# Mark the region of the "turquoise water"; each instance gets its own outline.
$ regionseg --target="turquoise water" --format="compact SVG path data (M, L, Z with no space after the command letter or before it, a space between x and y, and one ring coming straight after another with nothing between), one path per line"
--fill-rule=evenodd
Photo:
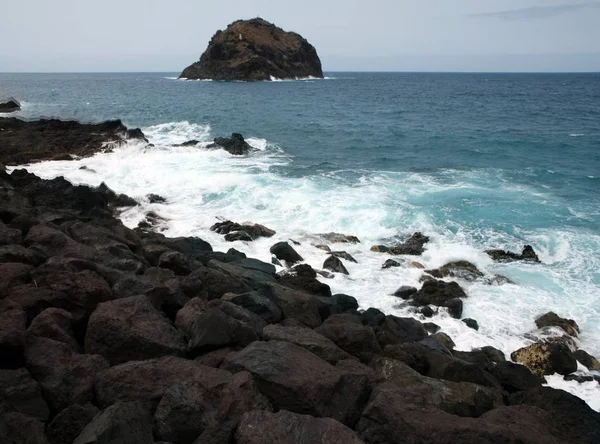
M529 342L526 335L536 328L532 319L549 309L576 320L582 328L581 346L595 355L600 354L600 74L388 74L329 73L326 80L253 83L193 82L176 80L172 74L0 74L0 95L13 95L24 103L23 118L46 116L94 121L119 117L129 126L142 127L155 148L134 145L78 162L49 162L29 168L46 178L61 174L76 182L96 184L103 180L117 190L141 198L151 191L168 197L168 205L149 204L123 214L123 221L134 227L149 208L170 219L164 228L168 235L201 235L218 248L231 247L208 229L218 217L262 223L278 231L277 238L234 247L267 261L271 243L291 237L302 242L298 250L314 268L322 265L324 254L311 246L317 233L336 231L359 236L363 243L347 249L360 263L348 265L350 277L338 276L328 282L334 290L356 295L363 307L374 306L403 315L413 315L389 294L402 284L417 285L421 272L408 266L381 271L385 257L369 251L371 245L406 237L418 229L433 238L421 261L430 268L458 258L470 260L487 273L502 273L517 284L497 286L462 282L469 294L464 315L479 320L481 331L475 332L440 312L435 319L463 349L490 344L509 352ZM176 148L171 145L194 138L205 141L236 131L243 133L258 150L244 159L200 148ZM543 264L493 264L482 251L487 248L504 248L519 251L525 243L534 246ZM600 410L600 394L588 386L565 385ZM95 172L77 169L85 164ZM567 384L550 379L555 386Z

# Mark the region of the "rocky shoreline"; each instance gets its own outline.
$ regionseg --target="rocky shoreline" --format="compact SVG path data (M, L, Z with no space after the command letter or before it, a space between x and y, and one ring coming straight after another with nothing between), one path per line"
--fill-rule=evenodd
M549 335L512 354L513 363L492 346L466 352L455 350L453 341L433 323L387 315L374 307L361 311L355 297L332 293L330 287L317 279L318 273L344 272L344 262L353 259L339 247L360 239L331 232L322 235L323 243L314 247L330 250L322 271L311 268L293 248L294 241L273 244L272 254L288 271L278 274L274 265L249 258L239 251L215 252L208 243L196 237L168 238L153 231L151 222L132 231L117 218L120 208L137 205L137 201L103 187L74 186L62 178L44 180L19 168L10 174L0 167L0 443L128 443L217 444L292 443L600 443L600 415L572 394L543 386L544 374L573 374L578 361L592 369L599 363L582 350L575 351L578 325L551 312L535 320ZM38 123L0 119L0 149L0 163L23 163L72 155L87 156L133 137L145 141L141 131L129 131L120 123L85 125L66 122L50 124L54 135L45 143ZM400 288L396 295L424 315L440 306L460 318L466 293L458 283L442 279L486 279L471 263L459 262L423 272L423 288ZM232 240L250 240L275 234L268 227L223 221L212 228ZM417 232L404 243L376 248L395 262L421 254L429 238ZM540 260L527 246L521 255L493 250L489 255L499 260Z

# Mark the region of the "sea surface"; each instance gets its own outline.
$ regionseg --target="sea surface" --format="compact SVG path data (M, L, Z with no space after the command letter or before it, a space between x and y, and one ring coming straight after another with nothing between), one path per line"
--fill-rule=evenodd
M317 234L331 231L359 236L361 244L340 246L357 259L358 263L345 262L351 275L324 279L334 290L355 296L363 309L372 306L400 316L419 316L390 294L401 285L418 286L422 271L409 265L384 270L380 267L389 256L369 251L372 245L399 242L418 230L432 237L425 253L416 259L430 269L454 260L470 260L486 273L508 276L515 284L491 285L482 281L461 283L468 293L463 316L477 319L481 329L475 331L441 311L433 318L463 351L488 344L509 353L530 343L536 316L551 310L577 321L581 328L580 347L600 357L600 74L501 74L329 73L327 79L252 83L176 80L177 73L129 74L0 74L0 96L15 96L24 106L18 116L27 118L54 117L95 122L119 117L128 127L141 127L154 147L133 143L109 153L73 162L44 162L27 168L45 179L61 175L74 182L97 185L103 181L116 190L140 199L146 203L121 215L125 223L133 228L150 209L168 220L162 228L167 236L198 235L220 250L235 248L270 263L269 247L278 240L294 239L302 244L295 247L310 265L320 269L327 254L311 245L322 241ZM261 223L277 231L275 238L229 244L208 228L220 218ZM234 157L221 150L172 146L193 139L205 142L240 131L257 150L247 157ZM493 263L483 250L495 247L519 252L526 243L533 246L543 263ZM549 385L569 390L600 411L600 386L595 382L580 384L548 376ZM144 196L154 192L167 198L167 204L149 204Z

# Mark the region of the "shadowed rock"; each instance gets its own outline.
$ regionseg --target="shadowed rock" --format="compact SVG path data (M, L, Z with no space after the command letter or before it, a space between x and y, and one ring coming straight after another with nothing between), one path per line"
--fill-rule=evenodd
M241 134L237 133L232 133L231 137L227 138L215 138L213 143L206 147L210 149L217 148L221 148L233 155L245 155L249 153L253 148L246 142Z
M539 263L540 262L539 258L533 249L530 245L526 245L520 255L512 252L498 249L496 250L486 250L485 253L489 256L495 261L502 261L506 262L515 261L527 261Z

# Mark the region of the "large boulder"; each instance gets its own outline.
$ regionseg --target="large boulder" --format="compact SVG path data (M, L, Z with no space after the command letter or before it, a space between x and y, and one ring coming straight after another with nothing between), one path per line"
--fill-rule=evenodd
M230 24L225 31L218 31L212 38L206 50L198 61L185 69L179 77L187 79L237 80L252 81L271 80L272 78L285 79L294 79L300 77L323 77L321 63L314 47L298 34L285 31L262 19L258 18L250 20L240 20Z
M237 240L250 241L263 237L271 237L277 233L261 224L241 224L230 221L223 221L213 225L210 230L224 235L226 241L233 241ZM241 134L233 133L231 138L218 138L214 139L214 144L209 146L221 147L230 153L236 155L240 155L247 154L252 148L244 139Z
M25 351L25 363L27 368L40 385L45 399L53 411L59 411L75 403L84 404L95 399L94 386L97 376L109 367L108 362L100 355L85 355L76 353L66 344L46 338L38 337L29 337L27 341Z
M510 393L532 389L536 388L541 386L544 380L538 376L534 375L527 367L506 361L495 364L490 370L491 374L498 379L503 389Z
M3 103L0 103L0 113L10 113L15 112L20 110L21 108L20 104L14 99L12 99L8 101Z
M185 346L182 336L162 313L156 310L146 296L136 296L103 303L99 305L90 318L85 339L85 349L87 353L103 355L112 366L129 361L149 359L167 355L180 355L185 351Z
M600 371L600 363L598 359L583 350L575 350L574 355L578 362L579 362L586 367L591 371Z
M35 418L44 421L48 419L49 413L48 407L42 396L39 384L34 380L26 369L21 368L14 370L0 370L0 412L18 412Z
M263 338L267 341L284 341L292 343L306 349L330 363L335 365L338 361L351 358L350 354L340 348L331 340L311 329L303 327L288 327L280 325L269 325L263 329Z
M287 264L292 265L296 263L301 262L304 260L295 250L288 242L279 242L270 247L270 253L274 255L277 259L285 261Z
M381 353L381 348L374 333L373 328L351 322L340 322L336 321L336 316L328 319L319 327L315 329L316 332L332 341L341 349L365 363L369 362L375 354Z
M307 350L288 342L272 341L270 342L255 342L236 354L227 357L222 367L233 372L248 371L254 376L260 391L272 402L275 409L284 409L298 413L311 414L317 416L329 416L345 424L352 425L356 421L369 392L369 382L367 376L341 371Z
M283 272L279 275L279 283L285 286L298 289L308 293L326 297L332 296L331 290L329 286L321 282L317 278L317 273L309 264L299 264L290 269Z
M152 420L149 410L141 403L137 402L118 402L96 415L92 420L81 432L72 444L117 444L121 443L136 444L146 444L153 443Z
M292 444L359 444L363 443L352 430L332 418L316 418L312 416L293 413L285 410L281 410L276 413L272 413L265 411L254 411L246 413L242 418L235 432L234 440L236 444L277 444L281 443Z
M250 311L262 317L267 323L278 323L282 318L282 314L280 310L270 297L257 291L249 292L230 296L223 298Z
M323 262L323 268L331 271L348 275L349 273L341 260L337 256L331 255Z
M426 270L427 273L434 277L439 279L449 277L454 277L463 279L468 281L472 281L485 275L473 264L467 261L453 261L455 262L450 262L437 269L430 270Z
M72 315L66 310L55 308L48 308L35 317L26 332L26 337L45 337L66 344L75 352L80 352L80 347L74 334Z
M418 256L422 254L425 250L424 245L429 242L430 238L426 236L419 232L415 232L406 242L387 249L387 253L395 255L414 255Z
M302 324L312 328L318 327L322 322L330 313L330 311L326 304L310 294L301 291L275 284L271 284L270 288L272 292L273 300L282 312L285 319L292 319Z
M256 385L248 372L242 372L233 376L231 382L217 386L205 386L200 383L183 383L174 385L167 390L161 400L154 415L156 436L161 440L186 444L190 444L202 433L208 428L216 426L227 421L237 421L246 411L257 410L273 410L270 402L257 390Z
M461 298L468 297L463 289L455 282L447 282L436 280L431 280L424 283L421 289L412 295L410 303L417 306L433 305L447 307L451 315L456 318L460 318L462 314L463 304Z
M208 387L216 386L230 381L232 376L229 372L205 366L198 362L171 356L143 361L134 361L112 367L98 375L95 386L96 397L100 407L106 407L119 400L126 401L142 401L153 409L157 406L165 391L173 385L181 382L198 383Z
M422 323L412 318L402 318L388 314L380 325L375 328L377 339L382 348L387 345L405 342L417 342L426 338L428 334Z
M59 444L72 443L79 435L82 431L92 420L97 413L99 413L99 409L90 403L82 405L78 404L74 404L64 409L55 416L51 423L48 424L46 432L50 444Z
M536 326L539 328L550 327L557 327L561 328L570 335L576 337L578 336L580 330L578 325L574 320L562 318L553 312L549 312L535 319Z
M577 370L577 360L567 345L559 342L545 342L535 343L517 350L511 354L511 359L525 366L535 375L541 377L558 373L562 375L569 375Z
M538 263L540 262L539 258L532 247L529 245L525 245L523 250L520 255L512 252L498 249L486 250L485 253L489 256L495 261L505 262L518 261L534 262Z
M0 368L17 368L23 365L23 355L24 349L25 333L27 322L27 315L20 305L6 298L5 300L0 301Z

